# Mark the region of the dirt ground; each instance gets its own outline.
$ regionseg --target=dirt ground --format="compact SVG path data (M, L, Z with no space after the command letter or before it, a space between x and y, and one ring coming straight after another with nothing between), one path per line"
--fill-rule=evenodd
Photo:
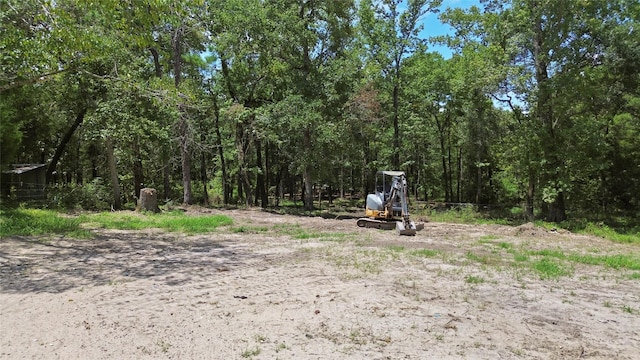
M0 240L0 359L485 359L640 359L640 279L629 271L569 262L571 274L555 279L544 279L525 262L520 267L508 249L554 249L565 253L640 254L639 246L618 244L597 238L539 229L531 225L516 227L429 223L414 237L398 237L395 232L356 227L354 219L328 219L277 215L257 210L205 210L211 213L224 213L234 219L234 225L206 235L189 236L156 230L140 231L96 230L97 236L90 241L51 237L44 239L13 237Z

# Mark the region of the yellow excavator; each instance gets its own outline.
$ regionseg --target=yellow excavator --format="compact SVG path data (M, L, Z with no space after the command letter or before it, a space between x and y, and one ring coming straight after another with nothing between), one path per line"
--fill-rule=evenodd
M408 206L408 187L405 173L401 171L378 171L376 174L376 188L374 193L367 195L366 202L365 217L357 220L357 225L361 227L375 228L389 230L395 228L400 235L414 236L417 231L424 229L424 223L415 224L410 218Z

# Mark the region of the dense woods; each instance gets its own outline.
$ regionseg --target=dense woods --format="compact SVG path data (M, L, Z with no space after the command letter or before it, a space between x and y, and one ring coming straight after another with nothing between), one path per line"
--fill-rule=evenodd
M318 190L356 200L373 189L373 176L380 168L407 171L413 199L498 206L533 217L559 222L576 213L638 212L640 205L640 4L634 0L486 0L469 8L447 8L438 0L211 0L207 1L161 0L1 0L0 5L0 113L1 159L3 170L17 163L45 163L49 193L62 205L80 205L90 208L120 208L135 201L142 188L155 188L162 202L275 206L296 193L298 203L311 210ZM454 28L453 35L428 38L420 35L438 19ZM450 46L454 54L447 58L431 50L434 44Z

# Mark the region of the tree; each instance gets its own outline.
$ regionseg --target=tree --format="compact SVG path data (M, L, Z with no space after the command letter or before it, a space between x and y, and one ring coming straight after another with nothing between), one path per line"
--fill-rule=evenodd
M426 13L435 11L440 4L441 0L406 0L406 10L401 11L405 1L399 0L383 0L375 3L371 0L361 1L359 11L361 32L368 55L390 85L391 89L391 114L393 131L391 164L394 169L400 168L400 146L401 138L399 121L401 87L403 83L402 74L403 65L407 56L413 52L422 41L418 38L418 34L422 27L419 22Z

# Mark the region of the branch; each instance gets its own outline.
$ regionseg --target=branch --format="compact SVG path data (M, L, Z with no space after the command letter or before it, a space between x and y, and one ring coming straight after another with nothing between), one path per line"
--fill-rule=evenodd
M68 71L70 69L62 69L56 71L36 76L36 77L16 81L0 86L0 93L10 90L14 88L18 87L47 80L51 77L58 74Z

